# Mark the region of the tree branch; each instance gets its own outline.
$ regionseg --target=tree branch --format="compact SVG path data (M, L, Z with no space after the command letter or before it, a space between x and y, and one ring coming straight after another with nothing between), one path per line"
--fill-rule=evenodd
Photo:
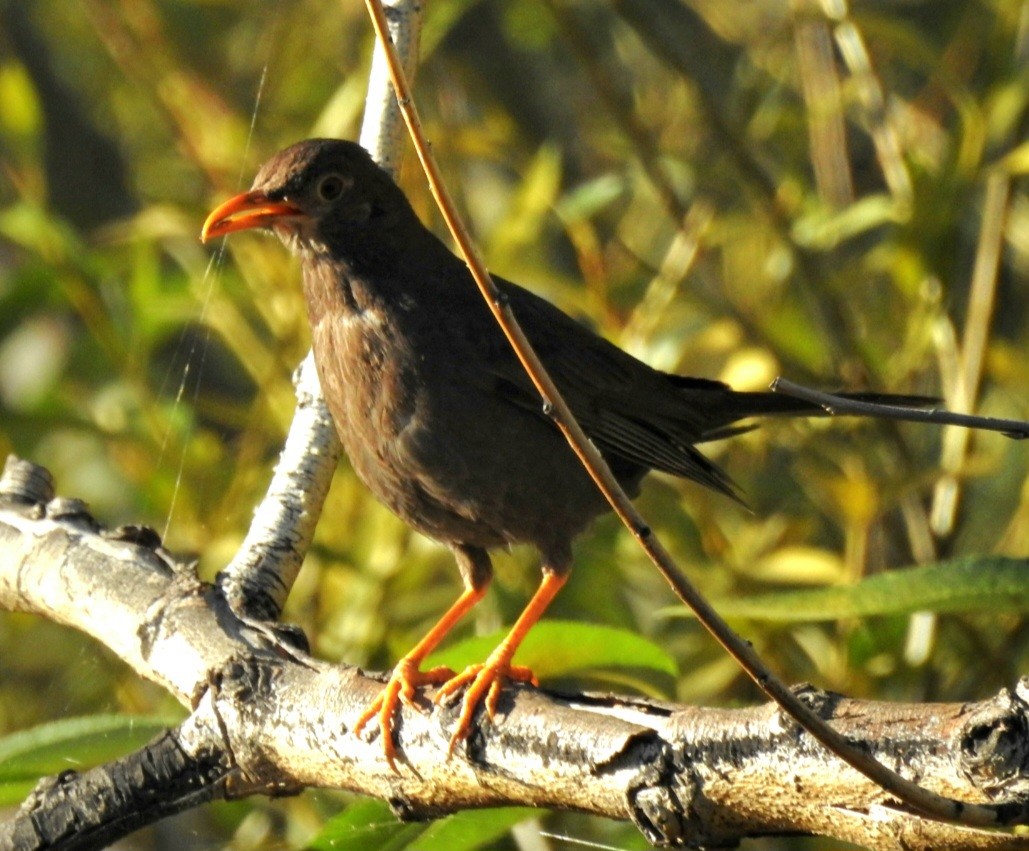
M163 685L193 710L186 722L134 755L82 774L70 772L43 783L10 822L0 827L0 847L90 849L186 806L217 798L294 793L308 787L347 789L388 800L401 818L426 818L473 807L530 804L634 821L651 841L676 845L727 844L746 836L791 832L823 834L877 848L1029 848L1029 839L933 822L892 807L885 792L832 757L772 704L741 710L706 709L603 694L556 694L525 687L508 689L500 703L501 724L480 720L465 748L446 759L455 706L424 713L405 708L398 729L401 772L395 775L381 758L380 743L352 736L352 724L381 687L381 679L313 659L236 619L219 588L199 582L191 568L163 551L155 533L135 526L104 531L78 500L54 499L47 471L12 458L0 486L0 605L74 626L112 649L142 676ZM940 794L998 804L1024 817L1029 791L1029 680L978 704L890 704L856 701L804 687L795 691L807 705L878 759Z

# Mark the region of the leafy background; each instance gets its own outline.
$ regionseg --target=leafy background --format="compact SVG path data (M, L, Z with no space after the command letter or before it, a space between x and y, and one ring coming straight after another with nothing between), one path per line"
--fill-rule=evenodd
M963 386L976 388L981 412L1029 417L1027 125L1029 6L1024 0L862 0L853 4L762 0L436 0L428 4L417 96L436 152L494 270L527 284L653 365L758 389L779 373L820 387L932 393L960 407ZM311 135L357 136L372 39L359 0L292 0L251 4L198 0L0 0L0 447L50 467L62 494L84 497L104 523L149 522L211 575L230 558L266 485L293 408L290 373L309 346L295 265L276 241L245 235L230 240L225 257L198 243L199 225L213 204L245 185L261 161L283 145ZM978 699L1027 671L1028 448L994 434L963 438L927 427L820 421L774 423L707 449L740 482L752 511L686 483L654 476L639 502L655 528L705 591L724 605L777 671L852 695L912 701ZM629 689L709 706L753 703L756 691L688 618L610 517L578 542L574 577L549 614L566 624L544 633L534 649L549 685ZM285 617L305 627L319 656L385 669L425 630L459 589L448 553L410 532L369 497L344 462ZM91 641L35 618L0 613L0 796L15 804L36 775L122 753L182 710ZM134 837L125 848L497 848L645 847L630 827L577 816L516 811L466 815L434 827L396 825L382 805L328 792L217 806L174 819ZM532 552L498 556L498 583L462 635L489 634L511 622L537 580ZM401 181L426 220L439 223L412 156ZM784 839L747 843L750 848L826 848L823 841ZM624 653L628 634L646 641L648 652Z

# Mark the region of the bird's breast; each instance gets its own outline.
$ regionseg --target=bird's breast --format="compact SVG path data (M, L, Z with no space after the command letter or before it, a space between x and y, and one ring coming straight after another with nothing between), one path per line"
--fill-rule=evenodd
M306 257L303 266L303 289L311 330L315 360L323 392L345 447L350 452L350 443L375 435L373 430L355 431L361 422L380 418L384 413L384 405L392 401L373 391L387 376L392 367L387 352L389 333L383 309L355 287L345 266Z
M374 451L378 445L388 443L391 434L401 428L410 415L417 389L407 366L403 345L398 345L386 316L381 311L371 310L347 311L324 317L312 327L315 358L324 393L347 451L351 455Z

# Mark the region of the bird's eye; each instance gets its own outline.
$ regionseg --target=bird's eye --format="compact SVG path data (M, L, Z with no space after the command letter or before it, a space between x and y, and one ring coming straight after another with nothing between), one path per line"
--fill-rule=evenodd
M317 184L316 189L317 194L320 200L327 202L333 201L340 197L345 189L345 183L342 177L336 174L330 174L321 178Z

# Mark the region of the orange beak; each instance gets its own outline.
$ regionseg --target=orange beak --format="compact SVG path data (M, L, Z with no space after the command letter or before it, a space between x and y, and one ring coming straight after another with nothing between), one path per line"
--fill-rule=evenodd
M236 231L266 226L283 217L293 217L305 214L300 208L290 203L270 200L263 192L253 191L235 196L218 206L208 217L203 226L201 237L202 242Z

